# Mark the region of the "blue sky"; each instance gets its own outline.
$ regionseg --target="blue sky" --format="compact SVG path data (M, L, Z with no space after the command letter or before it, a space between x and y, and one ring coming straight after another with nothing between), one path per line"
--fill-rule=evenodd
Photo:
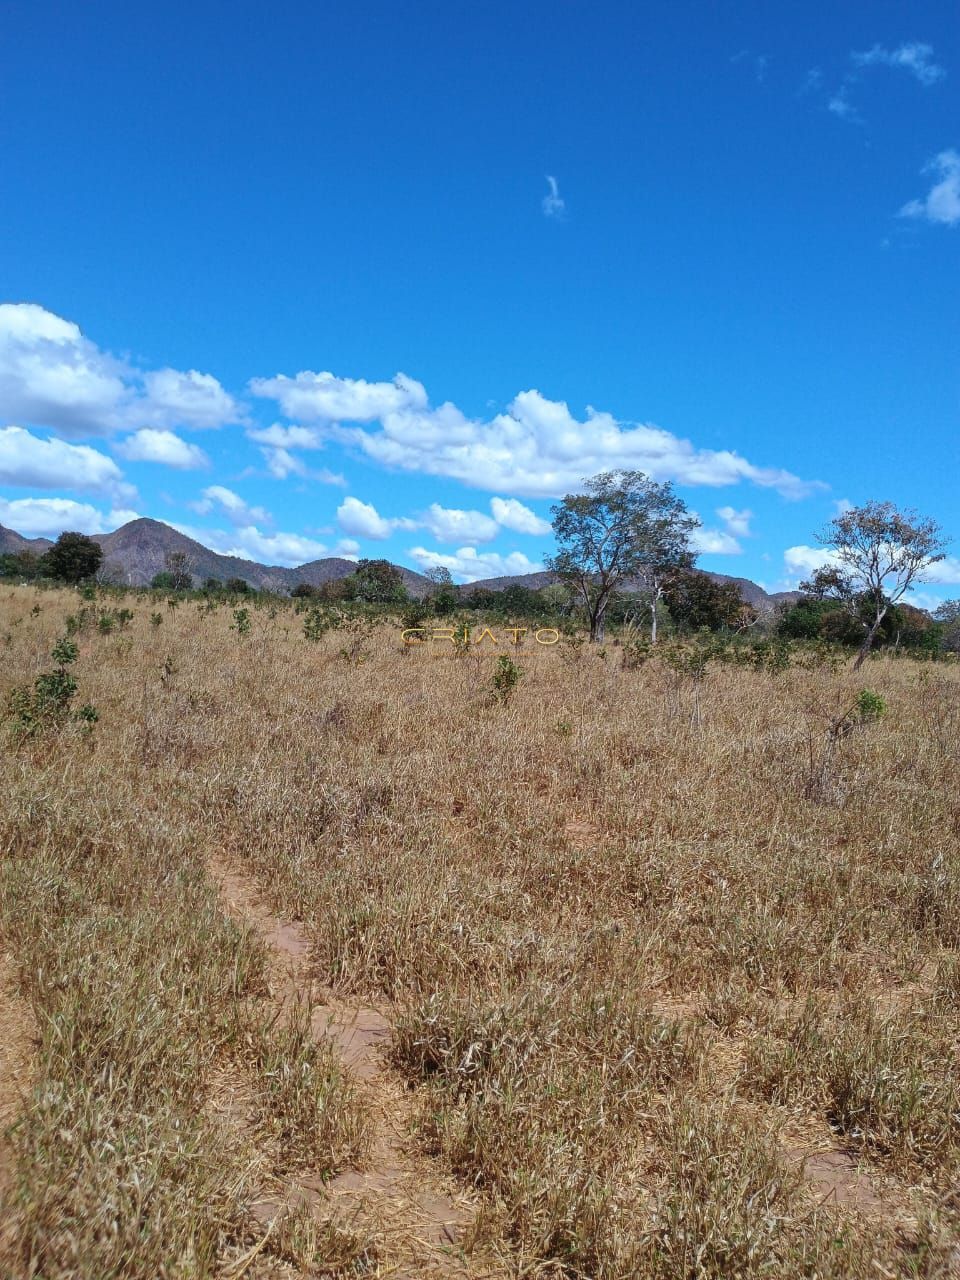
M460 580L534 568L549 549L549 504L598 469L630 465L671 481L703 521L701 565L783 588L814 564L815 533L842 503L885 497L939 519L955 541L923 600L960 594L958 287L960 283L960 30L953 2L549 4L381 3L61 3L2 0L0 33L0 522L28 534L107 530L133 512L166 520L217 548L289 565L326 554L385 555L416 568L446 563Z

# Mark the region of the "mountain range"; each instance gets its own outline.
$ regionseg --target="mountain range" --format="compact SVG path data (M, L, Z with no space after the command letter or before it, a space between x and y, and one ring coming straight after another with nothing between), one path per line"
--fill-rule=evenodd
M355 572L354 562L338 557L321 558L295 567L272 566L234 556L219 554L161 521L140 517L107 534L92 535L104 550L104 571L119 583L134 586L148 585L154 576L166 568L170 554L181 553L196 580L241 578L257 589L285 593L302 583L317 587ZM743 600L761 611L775 608L777 604L797 599L798 592L769 593L749 579L708 572L712 581L736 583ZM549 571L493 578L471 583L467 589L482 588L498 591L517 584L536 590L557 580ZM0 554L28 552L39 556L53 544L47 539L25 537L0 525ZM406 588L413 597L422 597L432 586L427 576L398 565Z

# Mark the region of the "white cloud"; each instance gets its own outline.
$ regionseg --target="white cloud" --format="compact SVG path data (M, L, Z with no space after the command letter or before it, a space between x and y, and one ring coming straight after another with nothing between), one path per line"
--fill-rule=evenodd
M455 579L462 582L473 582L486 578L532 573L540 570L543 565L531 561L522 553L514 552L504 556L494 552L479 552L473 547L465 546L450 554L443 554L420 547L411 548L410 557L424 570L439 567L447 568Z
M220 554L234 556L270 565L293 567L331 554L325 544L298 534L286 532L264 533L256 524L240 525L228 531L219 529L199 529L178 523L175 527L181 532Z
M337 511L337 519L341 529L346 533L357 537L375 540L384 540L390 537L395 527L394 522L381 516L373 505L365 503L352 496L347 496Z
M948 556L945 559L933 565L926 574L924 579L928 582L943 585L960 585L960 557Z
M76 325L33 303L0 303L0 418L17 419L33 425L48 427L64 435L103 434L146 426L167 429L177 426L208 427L242 419L242 412L213 376L192 371L184 374L170 368L145 373L99 349Z
M892 51L876 44L869 50L851 53L851 58L858 67L881 66L904 69L909 72L925 87L932 85L944 77L947 72L933 61L933 48L928 44L920 42L909 42L901 45Z
M742 548L736 538L729 533L724 531L701 528L692 531L690 538L690 546L699 554L719 554L723 555L738 554L742 553Z
M813 547L801 544L786 549L784 553L785 570L791 581L808 577L824 566L836 561L836 553L822 547Z
M146 396L138 410L143 417L149 418L152 424L167 427L183 425L196 429L215 428L243 419L243 413L214 376L193 370L186 372L165 368L142 375Z
M438 541L447 542L481 543L491 541L499 531L499 526L496 520L478 511L442 508L438 503L434 503L413 523L413 527L422 527L430 531Z
M551 175L546 175L546 179L549 188L548 193L542 200L542 211L546 217L557 220L562 219L565 213L565 201L559 194L557 179Z
M43 439L20 427L0 428L0 483L14 486L46 489L67 488L81 492L130 495L133 491L122 484L122 473L112 459L89 446L69 444L57 439Z
M923 199L915 199L902 206L899 216L923 218L931 222L952 226L960 222L960 153L953 149L947 149L940 153L925 167L924 172L933 172L940 178Z
M253 378L248 387L254 396L276 400L287 417L322 423L345 420L353 422L372 422L387 413L413 408L425 408L427 403L426 392L421 384L401 373L396 374L392 382L368 382L362 379L339 378L329 372L300 371L293 379L282 374L270 379Z
M825 485L805 482L783 469L758 467L732 451L702 450L654 425L621 423L611 415L589 408L583 422L572 415L566 403L548 400L534 389L518 394L506 410L487 422L469 419L449 401L437 408L411 407L385 413L376 429L343 426L330 429L333 435L386 467L454 478L472 487L530 496L557 497L576 489L584 478L603 470L623 467L643 470L658 480L674 480L688 485L723 486L747 480L762 487L774 488L787 498L800 498Z
M172 431L151 428L142 428L116 446L116 451L128 461L141 461L161 463L182 470L199 469L210 465L207 457L200 448L183 440Z
M750 509L737 510L731 506L725 506L717 509L717 514L723 522L728 532L737 537L750 537L750 523L753 513Z
M515 498L505 499L493 497L490 504L494 518L500 526L515 532L539 536L546 536L552 532L552 526L550 522L538 516L531 510Z
M272 516L263 508L258 506L250 507L241 497L231 490L221 485L212 485L203 490L202 499L189 505L200 514L207 514L216 507L226 513L235 525L242 526L272 522Z
M109 532L139 516L135 511L115 510L105 515L91 505L64 498L27 498L8 501L0 498L0 524L12 529L24 536L56 538L61 532L68 530L91 535Z
M324 447L323 437L317 429L296 425L284 425L275 423L266 428L249 429L246 433L248 438L260 444L283 449L297 448L306 449L320 449Z

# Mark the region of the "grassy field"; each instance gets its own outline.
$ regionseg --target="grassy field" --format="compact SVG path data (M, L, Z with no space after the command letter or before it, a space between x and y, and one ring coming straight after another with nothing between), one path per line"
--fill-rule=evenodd
M571 641L509 649L523 676L513 690L494 691L495 655L508 645L403 647L398 624L334 629L312 643L292 609L250 609L246 636L231 609L128 599L132 620L101 633L92 615L76 634L76 706L91 704L100 718L4 729L0 758L0 1116L8 1127L0 1149L0 1275L15 1277L319 1276L850 1277L958 1275L960 1242L960 667L878 658L857 675L810 655L781 672L711 663L703 674ZM83 604L75 593L0 587L0 702L55 667L49 654ZM867 687L884 701L879 716L857 697ZM350 1019L369 1032L351 1051Z

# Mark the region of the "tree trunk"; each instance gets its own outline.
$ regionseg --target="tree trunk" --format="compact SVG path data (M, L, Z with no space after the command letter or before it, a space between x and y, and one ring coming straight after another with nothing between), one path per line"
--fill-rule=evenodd
M658 629L657 606L657 600L655 596L651 606L651 644L655 645L657 642Z
M590 642L595 643L603 644L605 635L605 619L606 605L604 601L592 614L590 621Z
M885 609L870 627L854 662L852 670L855 672L860 670L872 647L873 642L885 615L886 611Z

